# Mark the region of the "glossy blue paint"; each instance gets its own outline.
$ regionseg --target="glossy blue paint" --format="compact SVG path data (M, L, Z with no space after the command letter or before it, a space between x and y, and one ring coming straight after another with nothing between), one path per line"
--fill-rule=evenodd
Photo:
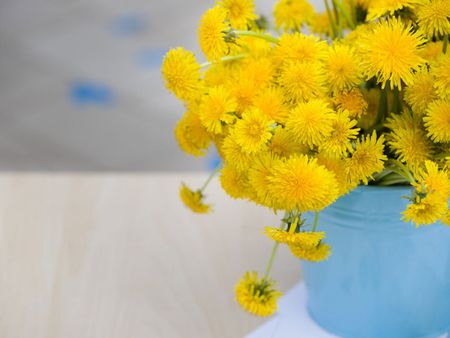
M327 235L326 241L332 246L332 254L328 260L318 263L302 262L308 294L308 311L318 324L327 330L346 338L427 338L436 337L450 330L450 228L440 223L425 227L416 228L413 224L402 222L400 213L405 209L408 201L401 197L410 193L410 189L406 187L389 187L361 186L320 213L318 229L326 231Z

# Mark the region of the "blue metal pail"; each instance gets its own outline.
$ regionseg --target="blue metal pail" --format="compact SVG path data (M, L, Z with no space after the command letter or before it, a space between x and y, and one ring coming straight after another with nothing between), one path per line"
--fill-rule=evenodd
M308 310L313 319L326 330L346 338L427 338L436 337L450 330L450 227L439 223L418 228L401 220L401 213L409 202L400 196L411 194L408 187L389 187L361 186L320 213L318 230L324 230L327 234L326 240L332 247L332 254L328 260L318 263L303 262L302 266L308 291Z

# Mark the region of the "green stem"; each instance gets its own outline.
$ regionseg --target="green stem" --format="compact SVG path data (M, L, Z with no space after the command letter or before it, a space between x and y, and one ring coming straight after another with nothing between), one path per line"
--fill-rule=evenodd
M203 185L199 190L202 194L212 179L221 169L221 165L220 165L215 169L213 170L208 178Z
M316 211L314 217L313 225L312 230L313 233L316 229L318 224L319 213L320 212Z
M264 280L268 280L267 279L270 273L276 254L279 244L278 242L275 242L273 246L270 258L267 266L266 271L264 275Z
M392 111L395 113L400 113L402 109L402 103L400 97L399 89L396 86L393 91L393 102Z
M375 125L382 125L383 123L388 110L388 97L387 93L388 89L388 84L386 84L385 88L381 89L379 103L378 112L376 121Z
M272 36L268 34L258 32L242 30L234 30L233 33L239 36L248 36L257 38L265 40L269 42L277 44L279 42L278 38Z
M328 0L324 0L324 3L326 8L327 16L331 26L332 32L332 37L333 39L336 38L337 34L337 30L334 22L330 7L328 3Z
M246 54L239 54L235 55L225 56L221 58L217 61L218 62L227 62L242 59L246 57L248 55ZM216 63L216 62L212 62L208 61L201 64L200 63L200 68L204 68Z
M446 54L449 42L449 35L447 35L449 34L445 35L443 43L443 48L442 52L445 54Z
M349 27L353 30L356 26L354 22L352 17L343 4L338 0L336 0L336 5L338 6L339 10L342 14L345 19L349 25Z

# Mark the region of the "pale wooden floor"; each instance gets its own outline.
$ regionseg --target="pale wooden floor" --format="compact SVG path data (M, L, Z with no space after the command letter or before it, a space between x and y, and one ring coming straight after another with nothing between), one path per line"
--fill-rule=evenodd
M263 270L270 253L271 241L261 234L264 225L277 225L278 220L271 212L246 203L229 199L221 190L217 182L213 182L207 193L210 201L215 204L215 213L208 215L195 215L183 207L177 197L180 179L197 188L202 182L205 175L184 173L171 175L130 175L32 174L26 175L2 174L0 180L0 338L68 338L231 337L241 337L264 321L242 312L233 300L233 285L246 269ZM287 290L300 276L299 262L282 249L274 267L273 277L278 280L282 289Z

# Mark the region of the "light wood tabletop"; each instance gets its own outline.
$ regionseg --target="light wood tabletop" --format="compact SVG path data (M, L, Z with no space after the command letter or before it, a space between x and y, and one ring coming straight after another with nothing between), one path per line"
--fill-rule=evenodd
M207 174L23 174L5 173L0 176L0 338L64 338L241 337L265 321L245 314L234 301L233 290L235 284L244 271L251 269L263 271L270 254L272 243L262 233L263 226L279 224L279 218L270 211L244 201L233 200L225 195L217 181L213 181L207 191L207 200L214 204L214 212L206 215L193 214L182 205L178 198L179 183L183 181L193 187L200 187ZM287 291L300 277L299 262L283 249L279 252L272 274L282 290Z

